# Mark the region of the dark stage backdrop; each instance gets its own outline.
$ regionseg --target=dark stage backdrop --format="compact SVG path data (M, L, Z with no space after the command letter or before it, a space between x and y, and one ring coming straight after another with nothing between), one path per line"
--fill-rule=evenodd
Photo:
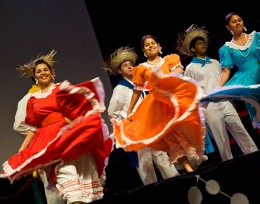
M72 83L77 83L97 77L100 77L104 84L106 95L106 106L112 92L112 87L107 74L102 69L103 59L92 25L84 0L1 0L0 3L0 59L1 65L0 84L1 82L0 90L1 94L0 107L0 165L13 154L17 152L24 138L13 130L13 124L17 103L26 93L32 84L31 79L26 79L18 77L18 73L15 69L17 66L26 63L32 58L36 57L40 54L46 54L53 49L57 50L56 61L58 61L54 68L57 76L55 81L59 82L64 80L68 80ZM107 113L105 112L104 116L107 121Z
M120 46L127 45L133 46L138 53L142 61L145 60L144 56L141 50L140 43L141 37L146 34L152 34L157 37L162 47L163 55L175 52L177 33L181 32L188 28L191 24L196 24L200 26L204 26L209 32L210 38L209 55L212 57L218 57L218 50L225 41L230 40L232 36L226 29L224 21L226 14L233 11L240 13L243 18L249 33L253 30L260 31L260 16L259 9L255 4L253 0L243 1L245 0L225 0L211 1L207 0L193 1L175 1L161 0L153 3L149 0L130 1L123 3L116 0L105 1L101 0L85 0L98 41L103 55L106 56L112 51Z

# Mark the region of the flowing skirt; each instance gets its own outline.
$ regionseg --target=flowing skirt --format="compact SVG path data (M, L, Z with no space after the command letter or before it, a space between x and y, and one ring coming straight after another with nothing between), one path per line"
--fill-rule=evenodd
M245 86L241 85L225 86L217 90L202 98L201 100L202 106L204 102L215 102L231 100L240 100L245 101L248 109L249 114L251 118L252 122L254 128L260 128L260 104L259 106L260 98L260 84L255 84L257 85L253 85Z
M190 78L177 74L164 74L158 70L153 72L145 88L149 89L149 93L143 100L133 115L130 120L126 119L121 120L117 119L112 120L113 124L113 132L116 139L116 145L127 151L136 151L146 146L148 146L154 149L165 151L169 154L170 161L178 165L178 159L185 156L192 162L196 162L198 165L208 158L204 155L205 147L205 127L199 107L199 102L202 96L202 90L196 82Z
M93 156L97 165L98 175L101 175L106 165L108 156L112 150L112 139L110 138L107 126L101 116L101 112L105 111L104 102L104 92L102 84L98 77L94 79L74 86L67 81L65 81L61 84L60 89L56 94L57 102L60 107L61 112L63 116L71 119L70 124L66 123L64 119L43 127L39 127L28 148L14 155L3 164L4 173L0 174L0 178L7 178L12 182L16 179L29 174L38 169L47 167L51 165L56 165L69 160L75 159L90 152Z

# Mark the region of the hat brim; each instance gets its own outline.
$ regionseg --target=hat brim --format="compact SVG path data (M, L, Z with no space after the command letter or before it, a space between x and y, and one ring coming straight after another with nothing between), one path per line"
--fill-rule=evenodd
M120 67L121 64L126 61L131 61L134 66L137 60L137 54L131 49L125 49L127 50L122 50L118 51L111 57L109 62L108 63L110 68L113 72L117 72Z

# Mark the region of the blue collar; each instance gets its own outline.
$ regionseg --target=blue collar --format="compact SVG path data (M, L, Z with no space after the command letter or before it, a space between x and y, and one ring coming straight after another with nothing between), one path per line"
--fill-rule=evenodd
M131 89L134 89L134 85L129 82L129 81L124 78L123 78L117 83L120 85L125 86ZM142 90L141 95L142 93L142 97L144 97L144 93Z
M205 61L204 59L198 58L194 56L195 57L193 57L191 62L194 63L199 63L203 66L200 67L204 67L206 63L213 63L209 60L211 60L207 55Z
M129 81L124 78L123 78L117 83L120 85L125 86L131 89L135 88L134 87L134 85L129 82Z

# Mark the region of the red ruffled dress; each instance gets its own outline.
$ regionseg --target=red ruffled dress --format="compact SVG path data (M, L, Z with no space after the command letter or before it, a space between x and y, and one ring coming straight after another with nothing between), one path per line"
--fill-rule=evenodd
M181 64L179 55L171 54L161 59L159 65L155 66L146 62L134 67L133 72L133 81L136 86L149 90L149 94L145 97L131 118L131 121L126 119L121 120L117 119L113 119L113 132L116 139L116 145L128 151L136 151L146 146L159 150L168 152L171 162L175 163L179 169L183 167L178 165L178 158L185 156L192 162L199 164L208 158L204 155L205 145L205 129L204 122L199 111L199 102L203 94L202 90L196 82L192 79L176 73L170 73L170 70Z
M55 84L49 91L46 96L39 92L32 94L27 106L27 113L25 121L29 125L37 128L35 135L27 148L17 154L14 155L3 164L4 173L0 174L0 178L7 178L12 182L22 176L30 174L35 170L58 164L62 162L78 158L90 152L91 152L97 166L98 174L100 176L104 170L108 156L112 150L112 141L109 135L108 129L101 116L101 112L105 111L104 100L104 92L102 83L98 77L94 79L80 84L74 85L65 80L63 83ZM65 117L70 119L70 123L66 122Z

